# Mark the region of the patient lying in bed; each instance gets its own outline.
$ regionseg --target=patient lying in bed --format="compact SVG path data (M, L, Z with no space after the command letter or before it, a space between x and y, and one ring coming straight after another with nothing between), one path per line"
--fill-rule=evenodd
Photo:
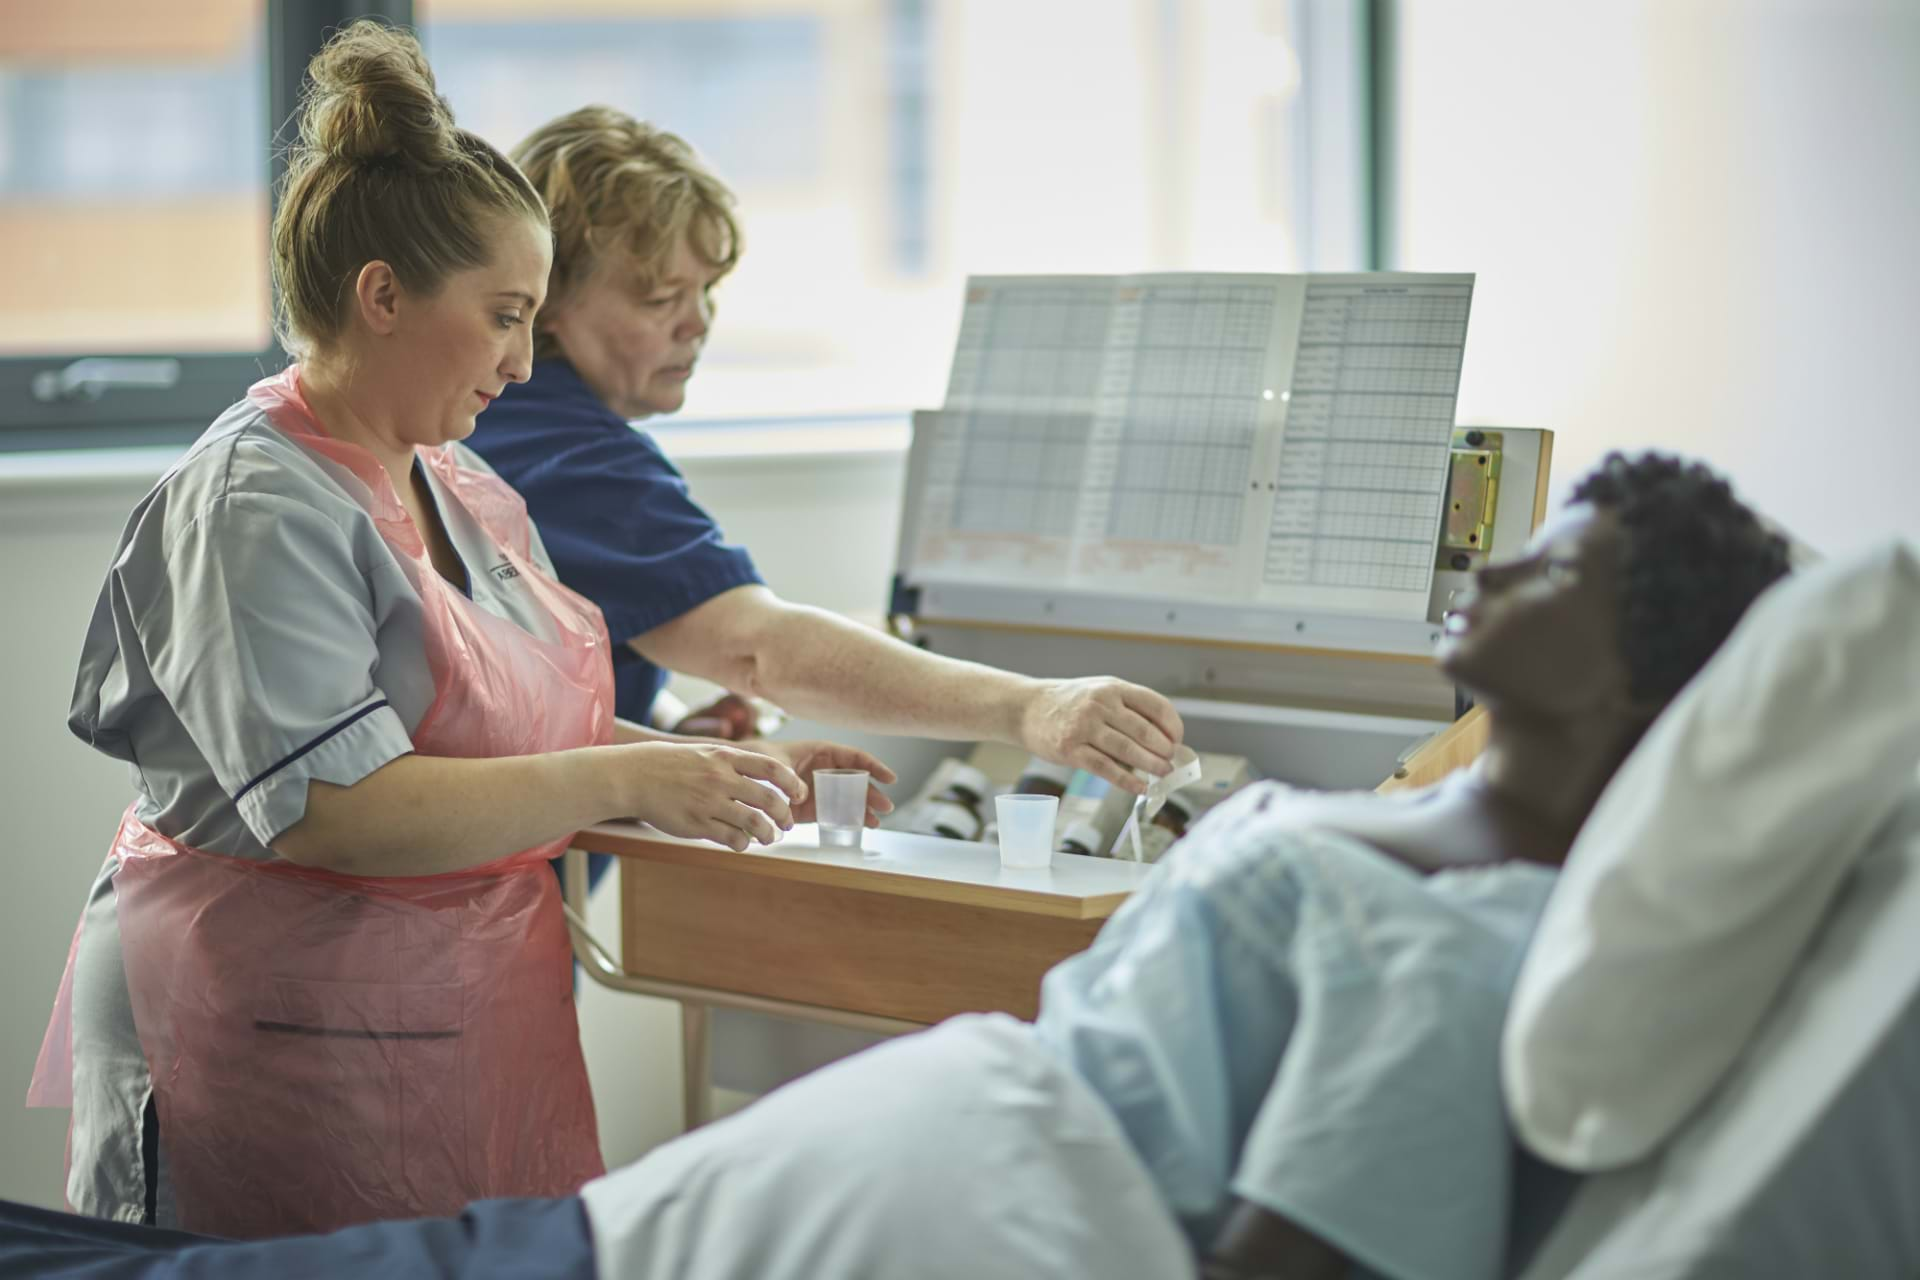
M1517 964L1568 846L1602 788L1665 703L1702 667L1755 597L1787 570L1786 549L1710 474L1660 458L1614 458L1585 480L1523 558L1483 572L1476 595L1450 619L1440 663L1487 708L1489 743L1477 766L1427 790L1390 796L1318 796L1258 786L1210 814L1084 952L1047 976L1037 1023L963 1018L824 1070L586 1190L608 1275L785 1276L857 1274L1054 1276L1347 1275L1356 1263L1372 1274L1430 1280L1498 1275L1506 1242L1509 1171L1515 1158L1499 1090L1499 1031ZM709 1224L766 1221L744 1234Z
M1427 1280L1500 1274L1514 1150L1498 1090L1499 1031L1514 973L1559 864L1602 787L1664 704L1705 662L1755 597L1786 570L1786 550L1712 475L1659 458L1614 458L1586 479L1522 559L1483 571L1475 596L1449 619L1441 664L1487 708L1489 743L1478 764L1432 788L1389 797L1314 796L1261 785L1210 814L1081 954L1048 975L1036 1024L996 1016L960 1018L826 1068L583 1189L595 1270L601 1277L774 1280L826 1277L1193 1277L1378 1275Z

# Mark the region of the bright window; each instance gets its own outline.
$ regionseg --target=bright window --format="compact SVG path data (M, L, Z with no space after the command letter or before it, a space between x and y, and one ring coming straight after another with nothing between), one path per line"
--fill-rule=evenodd
M690 398L690 418L842 415L939 403L968 273L1356 269L1366 266L1366 0L421 0L71 0L9 7L0 39L0 447L57 447L131 439L153 429L192 434L281 357L271 345L267 242L275 121L284 141L300 72L328 32L369 7L415 25L462 122L509 149L537 124L587 102L605 101L686 136L739 194L747 253L721 291L721 316Z
M184 6L137 0L65 0L57 4L11 4L0 30L0 279L0 356L81 353L255 351L267 346L270 326L266 243L269 163L263 4L258 0L199 0Z
M939 404L968 273L1354 269L1363 267L1364 84L1359 3L1267 0L773 0L760 3L639 0L421 0L414 12L430 59L459 120L508 150L541 122L588 102L605 102L685 136L739 195L746 249L739 269L719 290L720 317L688 401L691 416L780 416Z

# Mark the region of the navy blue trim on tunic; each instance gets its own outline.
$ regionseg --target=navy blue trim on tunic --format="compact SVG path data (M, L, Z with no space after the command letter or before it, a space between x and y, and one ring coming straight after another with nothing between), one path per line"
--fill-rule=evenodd
M280 770L307 754L369 714L390 704L384 698L363 708L322 733L249 781L233 798L235 804L249 792Z

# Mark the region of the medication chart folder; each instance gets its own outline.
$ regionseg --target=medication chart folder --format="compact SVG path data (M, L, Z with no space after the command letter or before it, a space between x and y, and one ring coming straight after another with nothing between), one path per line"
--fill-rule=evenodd
M1454 412L1474 276L1395 274L1156 274L1120 277L975 277L970 280L944 408L916 419L934 438L913 484L914 525L906 552L917 582L1011 586L1413 620L1427 614L1447 486Z

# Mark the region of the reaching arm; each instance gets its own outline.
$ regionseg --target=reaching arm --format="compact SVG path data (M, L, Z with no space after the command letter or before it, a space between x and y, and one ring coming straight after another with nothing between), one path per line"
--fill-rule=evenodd
M770 841L793 822L792 809L807 791L787 764L766 755L718 743L640 741L527 756L470 759L404 755L347 787L316 780L309 782L305 815L274 841L273 851L290 862L361 876L428 875L467 869L616 817L639 817L674 835L710 839L743 850L751 840Z
M630 641L631 648L657 665L704 678L734 690L768 698L797 714L878 732L962 740L987 739L1011 743L1056 762L1086 769L1132 792L1144 790L1132 768L1164 775L1184 727L1168 700L1149 689L1117 679L1041 680L926 652L823 610L791 604L758 585L735 588Z
M722 743L721 739L701 736L680 734L655 728L622 718L615 718L614 723L613 740L615 744L644 743L679 743L698 742L714 744Z

